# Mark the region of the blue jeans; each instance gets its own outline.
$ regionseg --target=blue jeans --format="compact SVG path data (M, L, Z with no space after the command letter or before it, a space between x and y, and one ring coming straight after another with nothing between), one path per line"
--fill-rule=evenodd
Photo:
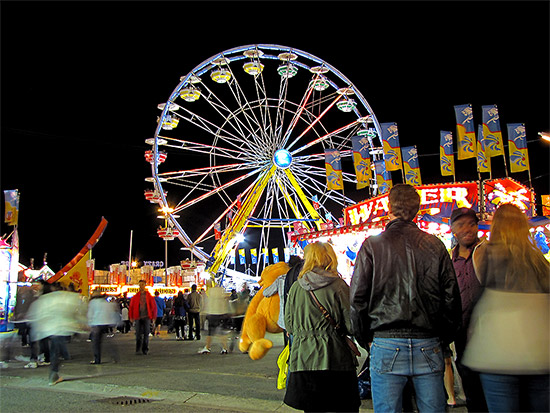
M136 339L136 352L142 351L145 354L147 354L148 350L149 337L151 320L147 318L143 319L139 319L135 321Z
M480 373L480 377L488 407L490 412L546 412L550 411L549 407L549 375L508 375Z
M381 338L374 338L370 351L371 388L374 412L378 413L387 412L402 412L403 400L403 390L409 378L415 387L416 401L419 412L444 412L446 405L446 396L444 386L444 358L439 339L435 338L425 339Z

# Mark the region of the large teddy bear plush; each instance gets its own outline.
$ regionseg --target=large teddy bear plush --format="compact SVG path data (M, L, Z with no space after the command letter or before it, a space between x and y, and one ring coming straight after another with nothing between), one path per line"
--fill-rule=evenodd
M278 263L268 266L263 270L259 283L261 288L252 299L245 314L239 347L240 351L244 353L248 351L249 357L253 360L262 359L273 345L272 341L265 338L265 332L278 333L283 331L277 324L280 303L278 294L268 297L264 297L263 290L272 284L279 276L287 273L289 269L288 265L282 261Z

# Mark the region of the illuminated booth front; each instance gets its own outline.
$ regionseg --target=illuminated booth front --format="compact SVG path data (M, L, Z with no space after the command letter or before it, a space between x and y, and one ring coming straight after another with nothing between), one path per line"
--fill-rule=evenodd
M421 229L439 237L450 251L452 244L452 235L450 230L449 221L452 210L462 207L471 208L480 215L479 236L484 238L489 233L491 216L500 204L511 203L519 207L527 216L538 232L547 235L550 229L549 220L542 220L538 225L535 221L535 211L534 192L529 188L510 178L491 180L436 184L415 186L420 196L420 211L415 221ZM307 243L319 241L332 243L339 260L339 271L348 283L353 273L353 267L357 253L365 239L382 232L389 218L389 198L387 193L355 204L344 209L344 226L325 228L320 231L309 231L302 227L298 227L288 235L293 243L303 248Z

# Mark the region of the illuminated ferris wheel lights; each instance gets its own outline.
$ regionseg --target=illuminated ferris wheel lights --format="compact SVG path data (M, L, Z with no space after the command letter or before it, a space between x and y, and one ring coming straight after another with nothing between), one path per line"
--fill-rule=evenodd
M299 57L295 54L290 52L283 52L285 53L280 53L278 56L279 59L283 61L292 61L297 59Z
M298 71L297 67L289 63L290 64L285 64L278 67L277 71L280 76L284 78L291 78L295 76L298 72Z
M169 107L169 111L171 111L173 112L178 110L180 106L175 103L170 103ZM165 106L166 108L166 103L159 103L157 106L158 109L160 110L164 110Z
M273 159L278 168L284 169L288 168L291 165L292 161L292 155L285 149L280 149L275 152Z
M352 99L348 99L348 100L339 101L336 105L338 109L346 113L351 112L355 109L356 105L356 102Z
M224 83L228 82L231 78L231 72L228 70L223 68L219 68L214 70L213 70L210 75L212 80L213 80L217 83L223 84Z
M360 129L357 133L358 136L364 136L368 137L373 138L377 136L377 133L375 129L374 128L370 128L366 129L366 128L364 129Z
M193 102L199 99L200 97L200 92L198 89L194 88L185 88L180 91L180 97L186 101L187 102Z
M162 129L167 130L171 130L177 127L179 123L179 119L175 116L167 115L166 116L163 121L162 125Z
M159 138L157 140L157 145L159 146L168 144L167 143L167 141L165 139ZM145 140L145 143L150 145L154 145L155 143L155 138L149 138Z
M263 71L264 66L262 63L258 62L248 62L243 65L243 68L245 72L251 75L255 76L259 74Z
M310 85L312 86L314 90L318 91L322 91L326 90L329 86L329 82L328 81L324 76L320 76L320 77L316 79L311 81Z

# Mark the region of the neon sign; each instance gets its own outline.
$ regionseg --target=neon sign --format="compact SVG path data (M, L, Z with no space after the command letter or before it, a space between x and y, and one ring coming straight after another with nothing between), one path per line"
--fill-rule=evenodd
M463 207L471 208L477 211L479 210L478 195L478 186L476 182L467 182L463 183L458 183L416 186L420 196L420 213L427 213L432 216L449 217L452 209ZM362 223L376 222L386 218L389 213L389 201L388 194L384 194L349 207L344 210L346 225L356 225Z
M488 213L492 213L502 204L509 203L514 205L521 209L529 218L533 217L533 206L534 195L532 190L511 179L497 179L493 180L488 180L483 182L483 189L485 197L485 211Z

